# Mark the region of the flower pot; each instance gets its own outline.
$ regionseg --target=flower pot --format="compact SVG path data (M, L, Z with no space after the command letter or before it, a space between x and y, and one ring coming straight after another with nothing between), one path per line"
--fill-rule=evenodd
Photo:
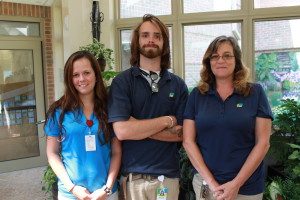
M58 200L58 187L57 182L56 182L52 184L52 189L51 192L52 190L53 200Z
M100 66L101 70L101 72L105 71L106 64L106 60L102 58L98 59L97 60Z

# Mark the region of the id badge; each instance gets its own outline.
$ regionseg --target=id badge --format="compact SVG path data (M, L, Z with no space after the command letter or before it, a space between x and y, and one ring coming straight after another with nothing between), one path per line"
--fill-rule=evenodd
M85 143L86 151L96 151L96 144L95 135L86 135L85 138Z
M168 189L166 188L158 188L157 191L157 199L155 200L166 200L167 199Z

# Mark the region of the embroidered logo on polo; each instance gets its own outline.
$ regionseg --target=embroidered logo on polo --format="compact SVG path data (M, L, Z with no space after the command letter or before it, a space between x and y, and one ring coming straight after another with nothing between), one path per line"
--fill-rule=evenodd
M238 108L239 108L243 107L244 103L239 103L235 106Z
M174 97L175 93L169 93L169 97Z

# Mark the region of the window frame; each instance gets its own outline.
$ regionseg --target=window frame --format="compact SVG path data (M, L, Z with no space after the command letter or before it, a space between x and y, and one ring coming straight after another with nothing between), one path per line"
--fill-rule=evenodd
M230 23L240 22L242 26L241 36L243 57L244 62L249 68L253 82L255 77L254 60L255 56L254 45L254 23L260 21L291 19L300 19L300 6L264 8L254 8L254 0L249 1L247 0L241 0L241 10L219 11L196 13L183 13L183 0L178 1L172 1L172 14L168 15L156 16L160 19L167 25L172 27L172 37L173 49L172 54L173 72L181 77L185 78L184 45L183 27L186 25L190 25L215 24L227 22ZM141 17L121 19L119 11L120 0L115 0L115 28L116 32L115 36L116 62L116 70L121 71L121 30L126 29L133 29L141 21Z

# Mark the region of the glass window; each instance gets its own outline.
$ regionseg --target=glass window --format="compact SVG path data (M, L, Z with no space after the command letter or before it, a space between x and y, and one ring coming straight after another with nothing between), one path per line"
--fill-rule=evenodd
M212 41L212 40L221 35L234 36L238 41L241 45L241 23L229 23L227 24L200 25L194 25L184 26L184 41L185 73L185 81L190 91L195 87L200 79L200 71L202 67L202 59L206 50L208 46Z
M172 27L168 27L169 32L170 44L170 61L171 59L170 63L171 69L169 69L172 73L173 71L173 54L172 56L173 52L173 44L172 39L173 41L172 32Z
M221 0L184 0L184 13L188 13L205 12L217 11L234 10L240 10L241 8L241 0L225 0L227 1Z
M281 104L280 99L292 98L299 102L300 96L300 36L300 19L295 19L291 20L265 21L255 22L255 61L256 81L262 84L268 96L271 106L275 107Z
M131 67L130 62L131 53L130 48L131 38L132 34L132 30L121 30L121 53L122 51L121 58L121 67L122 71L123 71ZM168 27L169 31L170 39L171 63L171 68L172 66L172 27Z
M257 8L264 8L277 7L281 7L296 6L300 6L300 0L274 0L276 1L272 0L254 0L254 7Z
M39 23L27 22L20 22L4 21L0 21L0 35L7 36L39 36L40 34L40 30Z
M126 18L141 17L145 14L149 13L157 16L160 15L170 15L172 12L171 0L153 0L150 2L147 0L120 0L120 18Z
M0 162L3 161L13 160L21 158L26 158L40 155L39 148L39 141L37 127L35 124L37 120L36 105L35 89L33 71L33 54L32 50L0 50L0 65L1 67L0 74L0 140L1 151L0 152Z
M126 70L126 69L130 68L130 58L131 54L130 47L131 40L132 30L122 30L121 33L121 66L122 71Z

